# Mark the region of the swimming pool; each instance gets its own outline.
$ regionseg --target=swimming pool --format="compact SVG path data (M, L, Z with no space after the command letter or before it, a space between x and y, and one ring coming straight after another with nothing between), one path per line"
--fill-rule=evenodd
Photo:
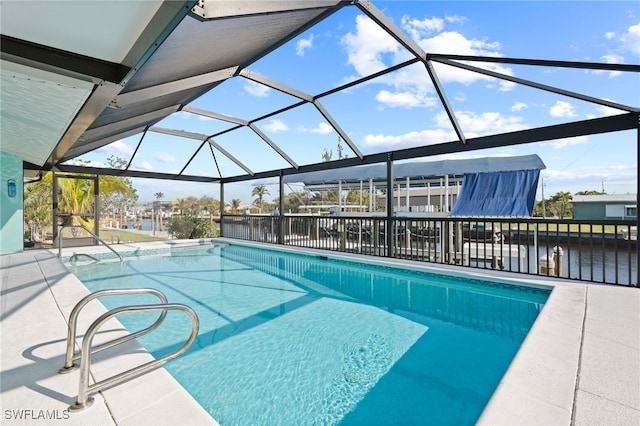
M71 264L67 266L92 291L106 288L155 287L165 293L171 302L182 302L194 308L200 317L200 335L187 354L166 364L166 368L221 425L268 424L472 424L477 420L549 295L549 290L360 263L317 256L309 256L235 245L174 250L168 255L159 253L132 258L122 262L102 262L89 265ZM184 317L170 314L161 329L138 340L157 358L182 344L188 325ZM155 319L124 316L117 317L126 327L137 331ZM102 299L108 308L132 301L115 298ZM134 302L146 302L145 295Z

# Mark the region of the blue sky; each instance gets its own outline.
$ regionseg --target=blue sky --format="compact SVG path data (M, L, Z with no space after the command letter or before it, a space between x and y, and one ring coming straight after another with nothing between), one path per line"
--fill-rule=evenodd
M640 1L514 1L373 1L375 5L418 43L425 52L540 59L640 64ZM422 64L417 64L319 100L364 154L452 141L457 139ZM411 58L410 54L356 8L348 6L247 69L313 96ZM435 69L467 138L618 114L622 111L437 64ZM559 191L603 190L609 193L637 193L637 132L629 131L421 159L426 161L453 158L538 154L548 168L542 172L546 198ZM640 78L637 74L500 64L486 64L493 71L636 107L640 106ZM323 149L332 150L335 158L338 136L321 114L309 104L255 124L299 165L321 162ZM297 102L295 98L237 76L222 83L217 89L193 102L191 106L247 120ZM165 172L180 171L199 145L198 141L149 132L134 159L131 169ZM256 172L290 165L248 129L219 136L214 141ZM163 192L167 201L188 195L220 197L218 185L189 184L170 181L135 179L141 202L153 200L155 192ZM180 111L157 126L211 135L232 126L228 123ZM113 143L81 158L100 165L110 154L129 160L138 142L139 135ZM217 176L210 149L202 149L186 170L185 174ZM245 204L251 203L251 186L262 181L225 186L225 201L238 198ZM245 172L214 149L222 175L239 175ZM269 186L273 198L278 186ZM345 154L354 157L348 147Z

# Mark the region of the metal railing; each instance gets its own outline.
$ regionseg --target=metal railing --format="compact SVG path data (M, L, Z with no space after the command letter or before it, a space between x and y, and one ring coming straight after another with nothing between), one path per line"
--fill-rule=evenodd
M112 289L97 291L81 299L73 308L69 318L66 348L65 364L58 373L68 373L80 367L79 389L77 401L69 407L72 412L82 410L93 404L93 398L89 395L104 389L121 383L157 368L170 360L184 354L195 340L199 329L199 322L198 317L194 310L186 305L174 303L168 303L165 295L156 289L146 288L136 289ZM192 324L191 334L185 343L178 349L157 359L148 362L93 384L89 385L91 354L104 350L134 339L155 330L164 320L168 310L180 310L190 317ZM103 314L91 324L84 335L80 351L74 354L78 316L83 307L93 300L103 296L142 294L152 294L162 302L158 304L132 305L113 309ZM148 327L133 333L114 339L93 347L93 338L102 325L109 320L121 314L155 312L160 311L158 319ZM73 362L80 359L79 365Z
M101 243L105 246L112 252L123 262L123 257L108 244L94 233L82 225L65 225L60 228L57 236L58 248L58 257L61 258L62 256L62 236L64 228L80 228L84 230L88 233L97 241Z
M221 235L225 237L293 246L445 264L452 264L473 268L502 270L516 273L557 277L602 283L638 286L637 221L623 221L549 220L534 218L478 218L442 217L434 218L369 216L347 217L289 215L283 216L253 216L225 215L222 219Z

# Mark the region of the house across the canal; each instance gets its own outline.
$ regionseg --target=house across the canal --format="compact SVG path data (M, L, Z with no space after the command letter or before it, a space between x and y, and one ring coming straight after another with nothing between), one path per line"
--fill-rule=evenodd
M571 202L574 207L574 219L603 220L617 219L624 220L637 220L637 194L606 194L604 195L575 195Z

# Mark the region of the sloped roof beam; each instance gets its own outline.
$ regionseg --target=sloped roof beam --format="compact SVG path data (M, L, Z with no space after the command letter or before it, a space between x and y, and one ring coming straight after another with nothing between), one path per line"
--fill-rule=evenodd
M142 89L117 95L110 106L117 108L131 105L137 103L146 101L163 96L225 80L233 76L239 67L235 66L188 78Z
M136 127L138 133L149 124L156 121L178 110L180 105L177 104L154 111L108 124L85 131L82 135L82 141L91 141L93 142L84 143L79 146L75 146L68 150L60 161L61 162L80 155L109 144L119 139L127 137L133 134L128 129ZM118 132L116 128L127 129L126 131ZM105 138L104 135L110 135Z
M177 179L177 175L168 173L142 171L140 170L132 170L114 169L90 167L77 165L71 165L59 164L55 166L54 170L62 172L73 173L82 173L103 175L118 176L141 178L173 180ZM209 183L214 182L219 182L221 179L205 176L201 176L181 175L179 181L200 182Z
M154 126L152 126L147 130L152 132L159 133L191 139L202 141L206 141L208 137L207 135L193 132L189 132L181 130L170 129Z
M371 19L375 22L399 43L415 56L426 62L426 53L417 44L390 19L385 15L369 0L361 0L356 2L357 7Z
M431 65L427 59L427 55L417 43L413 40L404 32L391 20L372 4L371 0L362 0L355 2L359 9L375 22L399 43L416 57L420 59L425 65L432 82L455 131L461 143L466 145L466 140L444 91Z
M364 157L362 153L340 126L326 110L320 102L320 101L316 99L312 102L317 109L336 131L340 136L347 144L357 157L362 160Z
M72 159L86 153L102 147L121 139L136 135L144 131L146 126L145 125L141 125L121 133L116 134L99 140L84 144L77 148L68 150L63 158L59 159L58 164Z
M183 167L178 174L178 176L182 175L186 169L197 155L201 150L207 141L206 140L202 142L198 148L189 159Z
M447 59L458 61L469 61L482 62L501 63L534 66L543 66L563 68L571 68L610 71L635 72L640 72L640 65L631 64L605 63L577 61L569 61L521 58L501 57L492 57L468 55L460 55L440 53L427 53L427 60Z
M148 128L149 127L145 128L131 157L126 167L125 166L125 170L129 169L137 153L145 137L147 134Z
M207 141L210 145L215 148L224 155L230 160L247 173L252 176L256 174L240 161L222 147L211 138L208 138ZM217 160L216 162L216 168L217 166Z
M266 86L295 97L309 102L313 102L313 97L310 95L281 83L246 69L244 69L238 74L252 81L262 84Z
M434 68L430 61L424 62L424 64L436 91L444 107L446 113L459 139L462 144L466 145L466 139L460 127L454 114L453 109L448 100Z
M178 130L162 128L153 126L148 130L159 133L160 133L202 141L207 142L213 146L220 151L220 152L250 175L255 173L231 154L219 145L212 140L209 136L203 134Z
M310 95L298 90L248 70L242 70L239 74L246 78L295 97L305 101L313 103L318 110L330 124L334 129L348 145L358 158L362 159L363 155L357 147L341 128L338 124L320 103L320 102Z
M247 126L252 130L262 139L294 168L297 169L299 168L299 165L292 159L276 144L265 134L253 123L251 123Z
M538 89L589 102L629 112L640 112L640 108L621 104L606 100L593 97L547 85L534 82L528 80L499 73L474 66L458 62L440 58L432 60L455 67L497 78L524 85Z
M210 118L232 123L244 126L246 126L250 123L248 121L234 117L205 110L189 106L184 106L181 111L195 114Z

